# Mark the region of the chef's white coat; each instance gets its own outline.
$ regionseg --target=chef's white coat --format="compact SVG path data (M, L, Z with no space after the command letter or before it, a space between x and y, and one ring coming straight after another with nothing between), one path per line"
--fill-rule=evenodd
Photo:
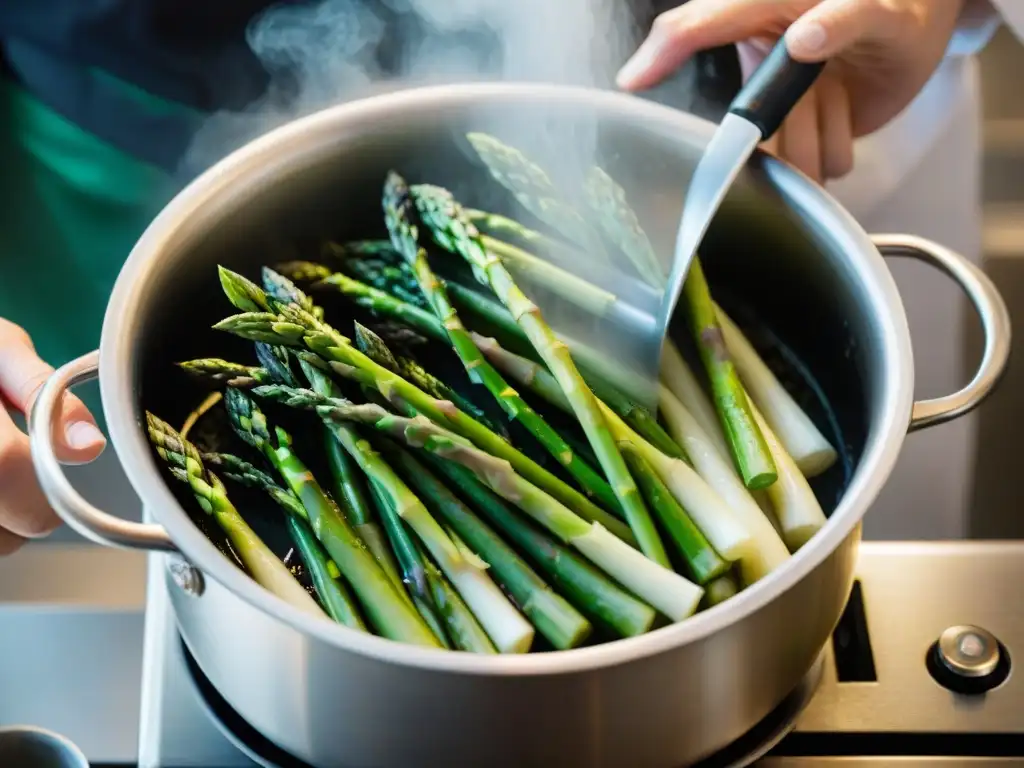
M974 55L986 45L1003 20L1019 37L1024 35L1024 0L969 1L945 59L924 90L900 116L878 132L856 142L854 172L826 187L870 232L902 232L924 236L955 249L976 263L981 263L981 112L978 63ZM977 416L971 415L913 434L907 438L894 473L865 520L866 538L960 538L967 534ZM974 360L964 360L964 322L970 305L949 280L921 264L900 259L890 263L910 322L915 361L915 392L919 398L949 394L964 385L973 374Z

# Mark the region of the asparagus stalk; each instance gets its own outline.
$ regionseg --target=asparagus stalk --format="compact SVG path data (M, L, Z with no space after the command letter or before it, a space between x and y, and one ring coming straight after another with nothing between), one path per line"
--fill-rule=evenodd
M294 324L271 316L249 314L230 317L217 324L215 328L250 338L259 337L297 345L303 343L313 352L328 361L333 371L360 384L374 389L391 404L399 408L407 407L467 437L484 450L508 461L526 477L534 481L587 519L600 522L603 528L630 544L636 541L627 526L520 452L499 436L448 402L437 400L372 360L348 343L339 344L328 334L309 329L304 339L293 339L286 335L276 336L276 329L284 326L288 333Z
M720 454L711 440L684 406L666 387L660 386L659 399L662 413L675 440L684 446L697 472L721 497L729 506L733 514L750 534L750 546L739 562L744 583L751 584L779 567L790 558L785 544L730 465L728 459Z
M298 609L311 615L324 616L323 612L317 603L294 577L289 570L252 530L229 500L227 492L221 480L204 466L198 450L190 442L183 440L171 426L147 411L147 429L150 440L159 456L169 467L174 478L188 485L202 510L212 516L227 535L245 566L261 586Z
M739 476L713 406L705 393L698 380L674 344L668 341L663 348L661 382L686 408L722 457L728 460L730 468ZM776 529L781 532L765 489L749 491L754 499Z
M525 245L540 251L552 251L558 249L566 249L571 247L527 226L516 220L493 212L467 208L466 213L468 219L486 236L494 238L503 238L507 242L511 240L517 240Z
M428 263L426 251L418 242L418 228L412 223L413 205L406 182L397 174L391 171L386 182L383 201L385 219L394 246L403 256L416 276L418 284L447 331L449 342L462 362L471 380L484 386L513 421L518 421L576 480L585 493L610 510L619 510L619 502L608 483L581 459L564 440L518 393L487 360L475 344L449 300L444 284L437 279Z
M630 260L645 281L658 290L664 290L666 282L666 273L639 221L638 217L626 199L625 191L609 174L595 165L589 171L584 186L585 198L604 232Z
M482 234L480 240L485 249L513 271L526 277L548 288L585 311L596 316L604 316L618 299L616 295L580 278L541 258L512 244Z
M493 365L512 379L549 403L569 414L573 413L572 408L553 375L546 368L530 359L504 349L495 339L473 333L474 340ZM648 410L634 403L609 385L591 386L597 399L625 420L639 434L664 453L672 457L687 460L685 452L664 430Z
M355 340L358 348L375 362L408 380L428 394L440 400L447 400L507 440L511 439L505 429L491 420L480 408L436 377L410 358L393 354L384 340L374 332L357 322L355 326Z
M683 287L691 329L710 382L722 428L728 440L732 455L746 487L752 489L766 488L777 480L777 470L763 436L752 415L749 402L725 345L708 286L698 259L693 260Z
M682 508L686 510L716 551L730 562L738 561L750 546L750 534L719 494L685 462L665 455L644 440L617 415L605 406L603 412L609 428L617 441L629 443L635 447L663 481Z
M526 521L464 466L430 453L421 453L423 459L450 483L513 544L522 550L569 600L589 617L622 636L629 637L645 633L651 628L656 615L653 609L624 590L587 561Z
M705 601L708 608L721 603L735 596L740 591L735 579L731 574L727 573L716 579L706 586L706 592Z
M224 470L224 477L245 486L262 490L286 512L285 519L291 538L305 564L325 610L334 620L352 628L368 631L354 600L342 583L336 580L341 576L340 570L323 549L308 523L308 515L300 500L293 492L280 486L267 474L248 462L232 454L217 453L202 455L204 463L210 466L221 466Z
M390 509L416 533L443 572L473 611L501 653L518 653L528 651L534 636L533 629L491 581L484 564L472 557L466 558L420 500L366 439L354 438L355 432L347 422L324 418L326 422L378 491L386 496ZM323 374L307 363L303 363L303 369L315 390L296 390L333 402L327 392L338 392Z
M484 452L462 437L421 416L410 418L392 414L375 404L355 405L340 398L325 398L310 390L296 390L276 385L265 385L252 390L255 394L293 407L313 409L326 419L366 424L411 446L416 447L467 467L493 491L531 516L564 542L573 546L604 571L675 622L693 614L704 590L685 578L649 559L609 533L599 524L588 522L548 494L515 473L509 462Z
M313 529L355 592L372 626L387 638L430 647L441 647L434 635L410 605L400 597L393 584L337 508L323 491L309 470L292 449L290 436L279 427L271 429L262 413L248 397L239 390L230 387L225 394L225 401L235 432L246 442L264 454L291 490L303 503Z
M369 506L362 492L358 475L334 436L325 426L324 431L326 451L335 493L334 499L342 509L343 513L390 579L403 599L410 601L381 531L372 518ZM288 349L257 342L255 348L262 368L273 382L293 386L299 386L299 382L291 368ZM301 294L295 295L287 282L275 280L274 273L264 274L264 283L276 294L301 303L305 310L322 317L322 310Z
M673 342L667 341L663 347L661 375L661 382L688 410L703 430L714 443L720 455L731 460L732 454L725 439L720 422L714 408L697 378Z
M274 265L274 271L286 277L296 283L310 283L325 279L335 272L330 267L316 262L300 260L294 260L280 263Z
M202 358L179 362L178 366L192 377L225 386L234 386L242 388L249 388L258 384L272 382L273 378L261 367L243 365L216 358Z
M642 490L647 501L687 564L694 580L699 584L704 585L729 570L732 565L716 553L705 536L693 522L636 446L625 441L619 444L626 462Z
M424 562L426 579L434 601L443 619L448 634L458 649L469 652L497 655L498 651L466 603L438 569L426 556L422 555Z
M771 371L739 328L717 304L717 314L726 346L751 399L778 438L782 446L806 477L814 477L831 467L838 458L838 453Z
M363 479L347 452L332 430L324 425L324 447L331 476L333 493L348 520L393 584L401 597L407 600L411 599L406 591L406 585L398 571L396 562L380 528L374 519L370 505L365 495Z
M443 624L436 614L434 600L428 585L423 555L409 534L390 499L375 483L370 482L370 492L375 501L389 540L402 570L404 582L408 588L413 603L419 613L443 646L447 648L451 647ZM487 645L493 647L488 639Z
M791 552L795 552L823 527L827 521L823 511L806 478L769 426L759 410L753 405L752 411L764 435L779 470L779 480L767 489L768 494L785 543Z
M334 273L317 283L317 287L334 289L353 300L356 304L377 314L404 322L431 339L447 343L447 335L443 325L437 317L377 288L369 286L340 273ZM536 354L517 325L505 308L473 291L450 282L446 288L460 310L493 328L504 331L505 347L498 346L496 342L485 342L489 349L481 349L493 365L507 375L514 375L503 367L499 353L518 348L528 358ZM602 399L637 431L666 454L685 459L685 455L659 425L656 418L646 409L634 403L581 365L580 370L596 395ZM471 337L478 343L485 337L474 332ZM548 373L545 382L537 384L557 383ZM538 392L541 396L550 401L550 392ZM562 404L567 404L563 395L559 395Z
M572 242L585 247L591 257L606 259L606 254L598 235L577 210L562 200L561 196L547 173L522 152L485 133L472 132L467 134L468 141L487 167L492 177L513 194L518 202L533 215Z
M644 554L659 565L668 566L669 561L663 545L635 484L602 417L598 402L577 370L568 348L544 321L538 309L518 288L501 262L488 254L480 242L476 229L465 217L459 205L446 190L419 184L413 192L418 211L440 246L465 258L481 281L486 281L514 318L556 379L571 405L619 501L622 511Z
M289 311L291 304L276 308L283 314L261 313L245 313L227 318L216 324L213 328L251 339L284 346L304 346L330 363L333 371L360 384L374 388L389 402L400 409L410 408L472 440L477 446L496 456L508 460L516 470L586 518L600 523L603 528L630 544L636 543L628 527L579 492L527 457L498 435L457 408L451 402L438 400L396 374L379 365L353 347L346 338L300 309ZM222 281L230 277L225 274Z
M456 496L422 464L407 451L396 446L386 451L389 459L404 475L430 507L489 564L495 579L512 598L535 627L557 649L563 650L579 646L592 632L592 625L563 598L552 590L487 524L482 521Z

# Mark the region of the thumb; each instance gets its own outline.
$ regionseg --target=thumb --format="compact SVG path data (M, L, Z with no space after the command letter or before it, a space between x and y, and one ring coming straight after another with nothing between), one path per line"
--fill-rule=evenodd
M794 22L785 33L787 48L791 56L799 61L814 62L821 61L837 56L856 43L874 33L894 24L892 14L897 12L877 0L823 0Z
M52 367L38 357L28 335L19 327L8 321L0 319L0 398L18 411L27 416L42 386L53 371ZM59 421L57 425L57 454L61 461L74 464L87 463L96 459L104 449L106 441L84 403L74 395L66 394L63 399Z

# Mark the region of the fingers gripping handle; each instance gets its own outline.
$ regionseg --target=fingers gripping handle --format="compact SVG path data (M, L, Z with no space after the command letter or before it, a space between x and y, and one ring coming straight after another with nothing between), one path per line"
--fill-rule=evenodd
M92 505L75 490L68 480L56 455L54 433L65 392L78 384L91 380L98 375L99 351L93 351L62 366L49 377L41 389L29 416L29 433L33 462L40 485L50 504L66 524L84 537L94 542L112 547L169 551L177 551L163 526L126 521L106 513Z
M872 240L883 255L915 258L940 270L953 279L971 301L981 322L984 336L984 349L979 367L971 381L959 391L946 396L914 402L909 431L940 424L956 418L974 409L989 395L1003 374L1008 362L1011 339L1011 323L1007 308L997 288L983 271L960 254L926 239L909 235L872 235Z
M809 63L799 62L791 58L786 45L785 38L781 38L731 103L729 112L744 118L757 127L765 140L771 138L794 107L813 85L824 66L824 62Z

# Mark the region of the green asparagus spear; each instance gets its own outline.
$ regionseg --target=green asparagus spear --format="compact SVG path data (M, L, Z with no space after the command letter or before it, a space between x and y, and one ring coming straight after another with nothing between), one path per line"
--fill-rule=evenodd
M333 371L366 387L373 387L390 403L401 410L409 408L473 441L480 448L511 463L515 469L585 518L599 523L607 530L630 544L636 541L628 527L582 494L527 457L498 435L463 412L449 402L437 400L400 376L377 364L350 344L346 338L294 305L277 307L281 314L253 313L232 316L217 323L213 328L254 340L262 340L277 345L305 347L330 363ZM301 336L296 334L296 329L302 329Z
M342 509L344 515L394 584L401 597L408 601L409 599L393 558L381 531L372 517L369 506L361 492L359 485L360 480L331 431L324 427L325 445L335 493L334 498ZM287 348L271 346L261 342L256 342L257 356L267 374L273 382L297 387L300 383L292 370ZM301 305L314 314L321 309L308 300ZM277 289L287 296L292 296L288 285L280 285ZM265 277L265 281L271 286L275 285L274 280ZM306 296L296 297L301 300Z
M445 478L514 545L521 549L566 597L586 615L618 634L627 637L643 634L651 628L656 615L654 610L623 589L587 561L521 517L464 466L431 453L422 453L422 458L439 474Z
M691 330L696 341L704 367L709 379L716 408L734 460L746 487L753 490L766 488L777 480L777 470L770 451L753 415L744 389L727 350L707 283L699 260L695 259L691 265L683 288Z
M359 614L355 601L346 588L338 579L342 575L336 564L328 556L308 523L308 515L302 503L294 493L280 486L267 474L248 462L229 453L203 454L203 461L209 466L221 466L225 477L242 485L262 490L286 512L285 519L290 535L308 571L325 610L336 621L352 628L367 631L366 626Z
M342 421L323 418L330 428L335 429L339 440L370 480L372 487L385 495L395 514L410 526L476 615L499 651L514 653L528 651L535 633L532 628L497 588L485 572L486 565L471 557L465 557L442 527L437 523L424 505L366 439L354 438L351 426ZM303 361L302 368L315 390L299 390L315 397L322 397L332 402L328 394L337 394L337 388L320 370Z
M593 632L590 623L563 598L557 594L489 527L422 464L406 450L383 442L388 459L407 479L436 514L447 522L490 566L496 580L515 601L526 616L556 649L563 650L579 646Z
M449 300L444 284L437 279L428 263L426 251L418 242L418 230L413 222L414 208L406 183L397 173L388 174L383 200L385 219L394 247L403 255L416 277L420 288L430 303L436 316L442 321L452 347L462 362L471 380L484 386L495 398L510 419L517 421L574 477L584 492L612 511L620 510L616 495L606 481L574 453L565 441L518 393L484 357L474 343Z
M670 561L637 487L602 416L596 399L577 369L568 348L545 322L538 308L522 293L500 261L487 253L473 224L467 220L459 205L447 190L427 185L419 185L412 190L418 211L438 245L466 259L479 279L488 283L498 298L511 313L560 385L600 462L642 551L655 562L667 567Z
M467 133L467 139L495 179L513 194L519 203L532 214L573 243L585 247L589 255L595 258L606 259L606 254L598 235L577 210L564 201L547 173L521 151L502 142L495 137L481 132Z
M286 277L293 282L305 284L322 280L331 275L335 271L328 266L316 262L297 260L279 263L274 266L274 271Z
M466 439L420 416L413 418L394 415L375 404L355 405L343 399L324 397L311 390L297 390L276 385L264 385L253 390L254 394L294 407L315 410L324 419L365 424L406 444L461 464L469 469L493 491L531 516L564 542L575 547L596 565L674 621L679 621L693 613L703 593L701 588L673 571L649 559L606 531L601 525L586 521L547 493L516 474L508 462L482 451Z
M423 559L427 582L435 604L443 619L448 635L459 649L469 652L489 654L496 654L498 651L465 602L434 564L425 554L421 553Z
M621 441L619 446L633 476L642 490L646 499L686 562L695 581L703 586L732 567L729 562L721 558L638 449L629 441Z
M147 429L150 440L161 459L168 464L175 479L187 484L203 511L212 516L227 535L245 566L260 585L295 607L311 615L325 616L320 607L275 554L260 540L231 503L221 480L204 466L199 451L190 442L183 440L171 426L147 411Z
M410 600L405 583L398 571L397 565L381 530L373 516L363 490L363 480L358 469L332 430L325 425L323 438L327 460L331 475L334 497L342 507L347 518L394 585L402 599Z
M511 314L500 304L471 289L452 283L448 287L454 303L461 312L475 321L473 325L480 325L490 330L499 342L500 348L509 353L538 362L542 359L529 342ZM613 386L609 384L594 370L581 361L579 371L595 395L622 418L635 430L663 452L674 458L686 459L685 454L659 424L656 417L647 409L633 402Z
M451 647L443 625L436 615L433 597L428 586L423 556L406 529L389 497L372 481L369 485L370 493L376 503L379 516L384 522L384 528L403 574L403 579L416 609L441 643L447 648Z
M638 219L637 215L626 199L624 190L604 169L594 166L589 171L584 186L584 191L587 202L604 232L630 260L645 281L658 290L664 290L667 275Z
M259 367L242 365L217 358L201 358L177 363L180 367L190 375L203 380L222 385L246 388L262 383L269 383L273 380L265 370Z
M273 270L265 268L262 270L263 286L267 296L277 303L290 304L296 304L309 313L318 320L323 320L323 309L314 303L310 297L298 290L292 281L285 279L278 273Z
M223 290L233 305L243 312L269 312L270 308L265 291L253 282L240 274L219 266L218 271L218 276Z
M320 540L354 590L367 617L377 632L391 639L432 647L441 647L437 640L412 607L400 597L393 584L337 508L322 490L307 467L292 450L290 436L279 427L272 429L263 414L248 397L239 390L230 387L225 394L225 402L235 431L243 440L263 453L306 508L309 519Z
M355 323L354 337L358 348L375 362L398 374L430 395L440 400L447 400L507 440L511 439L506 430L500 425L493 422L479 407L443 382L410 358L393 354L384 340L373 331L359 323Z

